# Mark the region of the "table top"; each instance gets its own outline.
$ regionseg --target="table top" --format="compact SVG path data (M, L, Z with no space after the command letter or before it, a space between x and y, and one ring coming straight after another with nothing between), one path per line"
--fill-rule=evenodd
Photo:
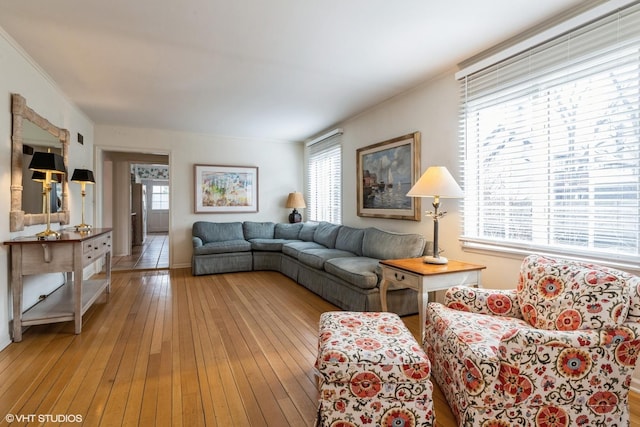
M417 258L393 259L380 261L381 264L424 276L445 274L459 272L481 270L486 268L486 266L482 265L463 262L454 260L449 260L448 264L429 264L424 262L422 257Z
M60 238L56 239L38 239L38 237L34 235L30 236L22 236L3 243L6 245L34 244L41 243L54 243L76 242L96 237L103 234L110 232L113 228L92 228L86 231L77 231L72 227L66 229L60 230Z

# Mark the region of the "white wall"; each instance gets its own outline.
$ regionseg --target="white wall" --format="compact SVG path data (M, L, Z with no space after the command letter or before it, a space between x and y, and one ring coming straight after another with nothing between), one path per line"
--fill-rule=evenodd
M18 93L26 98L28 106L57 126L68 129L71 135L69 158L69 169L70 173L76 168L91 168L93 148L93 123L69 101L50 78L42 71L0 27L0 160L0 240L4 242L20 235L33 235L46 227L44 226L27 227L23 232L11 233L9 229L11 170L11 134L12 128L11 105L11 93ZM11 305L9 285L9 246L0 245L0 348L5 347L10 342L9 323L11 316ZM71 225L81 223L81 201L79 184L69 183L70 199ZM93 218L93 190L88 185L86 203L86 217ZM39 283L38 292L25 291L29 294L41 295L46 284ZM84 136L84 146L76 143L78 131ZM52 228L56 228L58 224L52 224ZM29 301L24 302L30 306Z
M446 166L459 182L458 112L459 108L458 84L454 77L454 69L414 89L378 105L353 118L337 125L344 129L343 140L343 224L361 227L374 226L393 231L422 233L431 240L433 236L433 220L424 212L433 209L431 205L432 199L422 199L422 220L418 222L405 220L375 219L357 216L356 191L356 149L416 131L421 131L421 174L430 166L437 165ZM441 208L449 213L440 221L439 245L445 257L487 265L487 269L483 273L483 283L485 287L500 288L515 288L521 259L506 259L462 251L458 238L461 233L458 201L454 199L442 199Z
M191 229L194 222L199 220L227 222L236 221L287 221L289 210L284 207L289 192L302 189L303 171L303 145L298 143L251 139L246 139L159 130L97 125L95 129L95 140L98 151L133 151L149 153L158 152L169 154L170 198L170 268L186 267L190 266L192 252ZM220 214L194 214L194 168L195 164L243 166L257 166L259 170L259 213Z

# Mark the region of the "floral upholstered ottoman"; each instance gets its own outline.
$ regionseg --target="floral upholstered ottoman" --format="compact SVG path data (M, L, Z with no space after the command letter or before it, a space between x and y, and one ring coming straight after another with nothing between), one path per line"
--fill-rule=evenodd
M317 427L342 427L368 425L375 426L433 426L434 420L429 359L397 314L382 312L326 312L321 315L319 329L318 354L316 365L320 391Z

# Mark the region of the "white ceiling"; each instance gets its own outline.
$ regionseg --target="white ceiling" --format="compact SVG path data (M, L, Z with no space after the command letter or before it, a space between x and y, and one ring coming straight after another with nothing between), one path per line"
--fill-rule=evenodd
M0 0L0 26L57 82L67 96L96 123L186 131L200 133L294 141L304 139L455 66L459 62L577 4L581 0L402 0L182 0Z

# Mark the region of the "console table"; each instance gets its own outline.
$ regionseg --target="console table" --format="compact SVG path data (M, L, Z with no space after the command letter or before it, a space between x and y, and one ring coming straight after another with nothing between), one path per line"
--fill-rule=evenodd
M3 243L11 247L11 286L13 301L13 342L22 341L22 330L23 326L69 321L74 320L76 335L82 332L82 316L95 301L103 291L108 295L110 291L111 275L111 252L112 230L108 228L80 232L72 231L63 231L59 239L40 240L35 237L21 237ZM66 283L24 313L22 313L23 276L57 272L66 272ZM83 269L104 257L106 274L104 278L83 281Z
M420 321L420 340L422 341L424 335L426 310L428 301L428 292L447 289L453 286L481 286L481 270L486 269L484 265L474 264L451 260L446 264L428 264L423 262L422 258L409 258L407 259L396 259L380 261L380 265L382 269L382 280L380 286L380 293L382 310L387 312L387 294L388 286L392 283L401 287L413 289L418 292L419 317Z

